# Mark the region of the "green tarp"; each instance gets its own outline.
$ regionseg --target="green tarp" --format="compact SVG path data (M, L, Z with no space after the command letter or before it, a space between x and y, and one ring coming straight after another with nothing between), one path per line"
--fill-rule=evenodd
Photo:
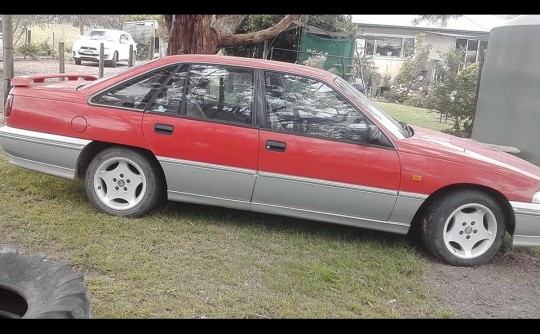
M330 70L332 67L337 69L342 77L349 80L352 69L352 57L354 56L355 38L335 38L303 32L301 36L299 51L297 58L298 64L303 64L309 57L313 53L319 53L323 52L328 56L323 69Z

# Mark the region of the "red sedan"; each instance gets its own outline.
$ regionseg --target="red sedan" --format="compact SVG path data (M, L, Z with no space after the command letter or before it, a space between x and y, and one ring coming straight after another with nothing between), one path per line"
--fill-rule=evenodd
M12 164L69 179L84 178L88 197L97 209L109 214L136 217L148 212L164 199L206 204L321 221L403 234L417 224L429 250L451 265L474 266L487 262L498 250L507 231L514 246L540 246L540 167L482 144L398 122L379 109L345 80L329 72L301 65L253 59L208 55L186 55L166 57L99 80L92 76L76 75L48 75L14 78L5 109L6 125L0 128L0 145L9 155Z

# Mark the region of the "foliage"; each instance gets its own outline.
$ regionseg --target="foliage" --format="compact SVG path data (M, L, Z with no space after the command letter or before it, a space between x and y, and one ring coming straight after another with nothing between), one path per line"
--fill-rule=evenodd
M428 81L425 77L426 71L426 66L431 48L431 44L426 44L425 39L425 34L421 33L415 37L415 51L412 59L407 59L404 63L399 74L395 79L391 90L391 94L397 103L403 103L408 99L415 98L410 101L408 105L411 105L421 107L423 103L418 103L421 99L416 97L425 97L428 90Z
M24 44L21 44L17 49L18 52L23 55L26 61L26 57L30 57L35 60L38 59L39 51L39 47L37 44L33 43L28 43Z
M354 60L355 73L359 73L362 82L363 82L366 92L373 96L374 96L379 85L382 79L382 75L379 73L372 57L361 57L361 58L357 55Z
M304 61L304 65L305 65L321 69L324 69L324 65L327 59L327 58L326 54L322 53L315 53L310 55L308 59Z
M286 31L269 41L269 48L274 47L272 54L272 59L282 61L291 62L295 62L297 58L296 49L297 51L300 35L299 28ZM350 15L305 15L300 19L309 24L323 29L330 32L345 32L354 33L357 26L353 23ZM257 31L268 28L280 21L286 15L249 15L245 21L239 27L238 33L245 33ZM224 53L228 55L233 55L237 56L263 58L263 45L248 45L246 46L239 46L224 48Z
M272 40L268 41L269 48L274 47L280 49L272 51L272 59L281 61L292 62L296 62L296 52L287 51L282 49L287 49L296 50L299 37L299 32L296 28L282 33ZM240 26L237 33L247 33L266 29L272 26L281 20L286 15L249 15L246 19ZM255 58L262 58L264 57L263 53L264 49L263 45L246 45L244 46L238 46L223 48L224 54L228 55ZM267 55L268 59L271 55Z
M437 24L442 27L446 26L449 19L453 19L461 17L463 15L458 15L454 14L450 15L444 14L438 14L434 15L430 14L431 15L421 15L413 20L413 24L417 25L421 22L424 22Z
M37 46L39 55L44 56L51 57L53 56L55 51L53 46L51 42L50 44L48 38L43 41L39 43L37 43Z
M451 50L443 55L442 80L434 85L434 89L429 94L426 102L428 107L442 114L447 114L453 122L453 128L454 132L458 133L462 131L471 132L476 106L476 99L479 63L475 63L469 64L464 61L464 50Z

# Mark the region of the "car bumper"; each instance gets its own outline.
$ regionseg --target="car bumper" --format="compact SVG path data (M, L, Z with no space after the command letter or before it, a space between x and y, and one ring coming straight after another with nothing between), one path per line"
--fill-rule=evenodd
M512 241L512 245L516 247L533 247L540 246L540 204L535 203L515 202L510 202L514 211L515 217L515 227Z
M74 51L72 54L73 58L80 59L80 60L93 61L98 62L99 60L99 55L89 54L85 54L77 52ZM105 53L104 56L104 60L106 60L110 59L110 55L107 53Z
M5 125L0 128L0 146L9 156L9 160L12 164L32 170L68 179L75 179L77 176L77 165L79 157L82 151L91 141L83 139L69 137L15 128Z

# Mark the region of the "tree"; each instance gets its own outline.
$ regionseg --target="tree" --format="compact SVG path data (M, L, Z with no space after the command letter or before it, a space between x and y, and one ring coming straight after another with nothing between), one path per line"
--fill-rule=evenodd
M458 133L462 131L468 132L472 129L472 125L476 108L476 93L478 74L478 63L467 63L464 59L464 49L458 50L451 50L443 55L442 79L429 94L426 102L428 107L440 113L446 113L452 119L454 132Z
M268 45L275 48L272 52L272 59L289 62L295 62L297 59L297 50L300 37L299 34L299 29L287 29L269 41ZM345 32L354 33L357 26L353 23L350 15L302 15L298 20L320 28L329 32ZM253 32L269 28L279 22L286 15L249 15L239 27L237 33L246 33ZM244 45L224 48L224 53L230 55L249 57L263 57L263 46L260 44L256 45Z
M247 17L247 15L165 15L166 24L169 31L168 49L167 53L170 55L179 54L195 54L199 53L208 54L215 54L221 47L226 47L261 43L276 36L289 27L292 22L300 16L298 15L287 15L278 22L270 27L265 29L247 33L236 34L237 30Z
M79 28L81 36L83 34L85 27L102 28L121 29L123 23L126 19L126 16L122 15L83 15L80 14L76 15L57 15L57 23L68 23Z

